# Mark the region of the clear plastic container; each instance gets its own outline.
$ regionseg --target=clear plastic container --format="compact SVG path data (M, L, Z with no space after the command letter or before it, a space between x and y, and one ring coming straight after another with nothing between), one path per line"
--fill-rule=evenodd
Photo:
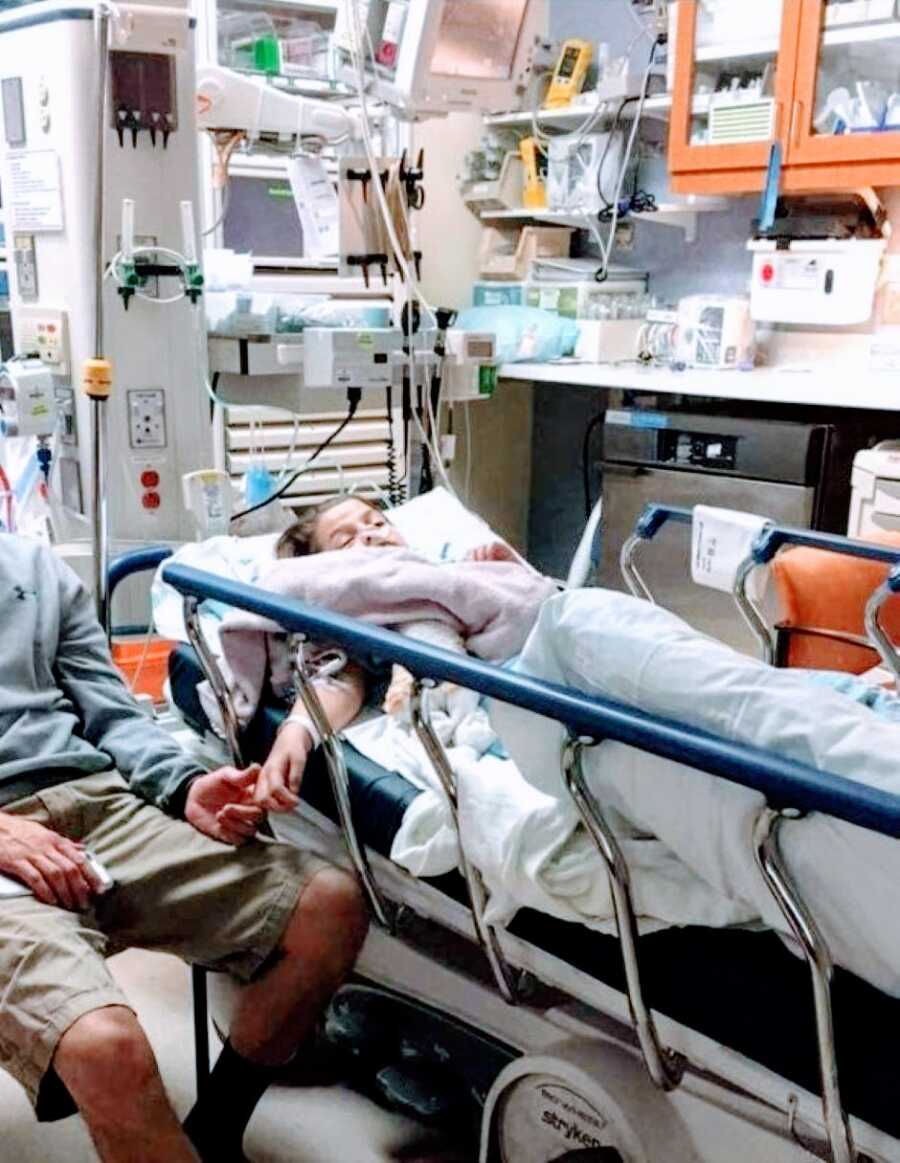
M294 20L280 35L281 70L286 75L323 75L327 73L328 61L329 37L322 27L313 21L303 20Z
M280 47L273 20L267 13L231 11L221 14L218 23L219 63L228 67L248 71L254 71L276 74L280 72Z

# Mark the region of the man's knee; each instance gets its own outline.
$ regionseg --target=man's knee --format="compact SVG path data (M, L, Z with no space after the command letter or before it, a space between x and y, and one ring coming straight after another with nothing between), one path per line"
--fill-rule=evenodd
M60 1040L53 1061L54 1067L80 1109L98 1118L113 1117L122 1113L131 1099L144 1095L157 1082L158 1072L152 1049L134 1014L124 1006L110 1006L90 1012L73 1023Z
M365 938L368 926L368 911L363 893L354 875L335 867L328 867L320 870L311 880L301 895L283 939L283 949L289 955L307 955L310 942L318 938L331 944L335 950L344 952L350 961L354 960Z

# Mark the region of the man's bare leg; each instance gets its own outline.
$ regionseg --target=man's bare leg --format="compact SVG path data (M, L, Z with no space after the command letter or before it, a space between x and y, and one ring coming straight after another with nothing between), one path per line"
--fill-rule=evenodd
M264 1065L282 1065L308 1037L328 1003L354 965L366 933L368 921L365 903L355 878L338 868L325 868L314 877L304 891L283 934L276 962L255 982L244 990L230 1030L230 1042L240 1056Z
M205 1163L225 1163L242 1159L241 1146L244 1132L258 1101L280 1067L306 1042L328 1003L353 966L365 936L368 920L364 900L353 876L335 868L324 868L307 884L282 935L275 959L258 980L244 989L228 1037L205 1090L185 1122L185 1129Z
M103 1163L197 1163L198 1157L183 1131L165 1093L152 1049L134 1014L124 1006L111 1006L90 1012L72 1024L60 1040L52 1064L81 1111Z

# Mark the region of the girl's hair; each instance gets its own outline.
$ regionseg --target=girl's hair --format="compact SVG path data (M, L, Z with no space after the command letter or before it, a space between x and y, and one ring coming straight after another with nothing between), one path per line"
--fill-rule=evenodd
M356 500L378 512L383 512L382 506L377 502L366 497L343 494L331 498L307 509L302 513L297 521L282 533L276 545L276 558L300 557L319 552L315 544L315 534L318 521L323 514L338 505L350 500Z

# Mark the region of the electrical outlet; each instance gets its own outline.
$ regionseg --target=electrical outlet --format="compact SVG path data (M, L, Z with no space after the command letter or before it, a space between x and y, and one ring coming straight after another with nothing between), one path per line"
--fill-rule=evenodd
M60 376L67 376L69 372L69 349L67 312L59 310L34 306L23 306L19 308L20 347L22 351L36 354L49 369Z
M163 449L167 446L165 406L165 392L161 389L140 389L127 391L130 446L134 449Z

